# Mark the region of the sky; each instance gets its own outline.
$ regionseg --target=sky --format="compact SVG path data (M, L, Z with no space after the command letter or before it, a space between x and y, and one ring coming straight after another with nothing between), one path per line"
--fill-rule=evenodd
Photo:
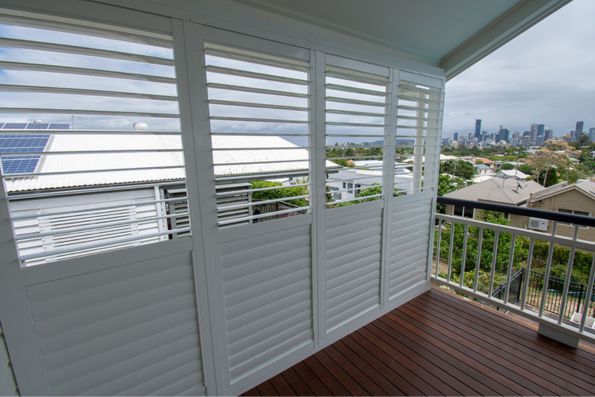
M584 131L595 126L595 0L575 0L457 76L447 82L443 131L445 137L457 132L465 134L474 130L475 119L482 119L482 129L493 132L501 125L513 132L528 130L532 123L544 124L553 130L555 136L560 136L575 128L576 121L584 120Z

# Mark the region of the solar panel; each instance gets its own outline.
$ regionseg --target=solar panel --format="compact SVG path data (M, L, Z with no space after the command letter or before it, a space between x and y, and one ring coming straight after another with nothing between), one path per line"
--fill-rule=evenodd
M51 125L50 123L49 129L58 130L64 129L68 129L70 128L70 124L64 123L52 123Z
M29 123L26 127L26 129L47 129L49 125L48 123Z
M20 154L14 155L5 155L0 157L2 168L4 174L14 174L31 173L35 171L40 159L40 155L25 155L19 153L34 153L43 152L49 140L50 135L12 135L0 135L0 153L12 153L17 152Z
M25 129L27 123L6 123L3 127L3 129Z

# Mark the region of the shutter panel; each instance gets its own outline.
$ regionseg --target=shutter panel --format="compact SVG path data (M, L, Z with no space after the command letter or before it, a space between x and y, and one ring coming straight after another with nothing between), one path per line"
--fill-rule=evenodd
M327 206L331 208L381 199L383 188L383 164L387 118L388 78L390 72L387 68L327 55L325 75L326 117L326 143L327 161L326 165L328 201Z
M307 213L310 209L309 196L309 175L310 147L308 114L309 104L309 65L307 61L213 43L205 43L205 52L214 170L218 201L217 209L219 226L227 226L259 222Z
M167 201L153 197L139 203L124 199L118 205L112 197L126 191L185 182L172 38L168 35L127 31L104 25L87 26L79 21L52 22L52 17L0 15L3 32L1 68L6 71L1 82L0 110L6 122L0 123L0 170L11 201L27 200L30 214L11 214L20 258L25 265L61 260L115 249L159 242L170 238L189 234L190 225L185 221L179 230L165 230L160 226L179 217L188 218L188 212L167 215L158 211ZM64 198L55 208L44 208L45 198ZM87 199L78 201L81 206L69 208L74 197ZM37 222L40 229L22 227ZM38 211L31 205L33 201L39 203ZM42 212L43 219L35 219Z
M329 193L326 229L326 275L325 290L326 328L327 334L335 332L339 334L353 321L372 310L378 309L380 304L380 279L382 224L382 211L377 205L369 208L365 205L381 199L385 188L385 174L384 157L387 141L385 137L388 130L389 68L327 55L325 72L326 118L327 189Z
M393 203L391 230L391 240L389 280L389 298L394 301L411 289L428 282L428 273L430 234L433 229L431 220L435 204L434 197L437 188L443 97L442 80L401 71L397 100L397 127L395 183L395 199ZM401 180L399 176L401 168L412 168L409 181Z

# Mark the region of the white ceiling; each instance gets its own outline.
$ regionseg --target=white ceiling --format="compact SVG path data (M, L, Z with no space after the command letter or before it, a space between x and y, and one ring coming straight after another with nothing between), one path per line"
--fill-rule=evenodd
M436 64L467 40L522 0L235 0L241 3L301 20L386 46L414 55L431 63Z

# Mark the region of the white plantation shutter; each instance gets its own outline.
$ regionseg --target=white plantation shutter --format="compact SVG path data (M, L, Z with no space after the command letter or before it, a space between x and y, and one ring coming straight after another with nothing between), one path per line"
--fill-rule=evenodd
M406 295L410 290L428 283L428 265L430 258L430 251L432 227L432 216L435 205L434 197L437 190L443 96L443 82L438 79L407 72L401 72L398 88L397 105L397 126L395 192L398 197L393 200L390 228L390 241L388 279L389 299L396 300ZM400 167L411 168L412 175L411 183L405 191L398 181L398 172Z
M4 27L0 43L0 68L4 71L0 84L0 157L2 161L2 176L12 200L37 200L40 204L39 212L29 205L29 214L13 215L17 244L23 261L28 264L62 259L159 241L188 233L191 226L187 223L174 232L158 227L165 221L189 215L161 213L168 200L153 198L139 203L122 200L121 206L111 203L108 210L104 207L112 192L143 185L146 189L175 182L184 184L185 178L171 36L162 34L126 32L104 26L86 26L75 21L66 25L31 16L0 15L0 22ZM23 222L34 221L39 213L45 213L38 232L20 233ZM44 198L55 196L57 190L64 199L62 204L50 209L43 207ZM69 197L87 197L84 209L75 207L68 211ZM83 194L91 192L102 192L106 195ZM34 241L43 241L35 250Z
M219 225L223 226L257 222L307 213L310 209L309 182L310 136L308 115L309 105L309 63L305 60L292 58L212 43L205 43L205 53L215 182L217 187ZM247 197L247 202L237 201L242 197Z
M35 365L44 375L34 393L58 395L204 395L208 389L203 371L201 327L198 298L200 280L195 269L202 267L201 247L191 236L185 172L185 155L192 160L192 152L183 153L172 35L105 25L96 22L19 13L14 15L0 15L0 146L2 197L7 187L8 207L20 261L3 262L2 273L10 267L18 273L19 298L11 300L11 307L27 307L17 315L29 321L11 323L12 330L29 327L32 335L26 342L34 352L16 375L23 393L29 395L28 368ZM157 19L167 27L172 20L113 8L135 20Z
M440 126L443 98L440 80L427 78L428 82L416 82L415 75L403 72L399 83L398 92L397 115L397 170L401 167L411 167L413 173L410 187L405 191L396 182L395 189L407 194L417 193L432 189L437 186L438 173L436 167L436 160L440 150Z
M333 195L327 203L326 221L325 290L325 320L326 333L330 336L344 333L355 320L379 308L380 303L381 248L382 232L382 198L385 191L385 155L388 142L387 135L388 131L389 77L389 68L327 55L325 74L326 130L326 150L331 166L327 165L327 191ZM373 206L359 205L370 201L376 201Z
M338 205L349 204L378 199L383 195L383 164L385 145L385 135L387 120L388 80L389 72L388 68L378 66L331 56L326 56L325 82L326 148L332 150L326 165L327 183L327 192L331 195L327 207L334 207Z

